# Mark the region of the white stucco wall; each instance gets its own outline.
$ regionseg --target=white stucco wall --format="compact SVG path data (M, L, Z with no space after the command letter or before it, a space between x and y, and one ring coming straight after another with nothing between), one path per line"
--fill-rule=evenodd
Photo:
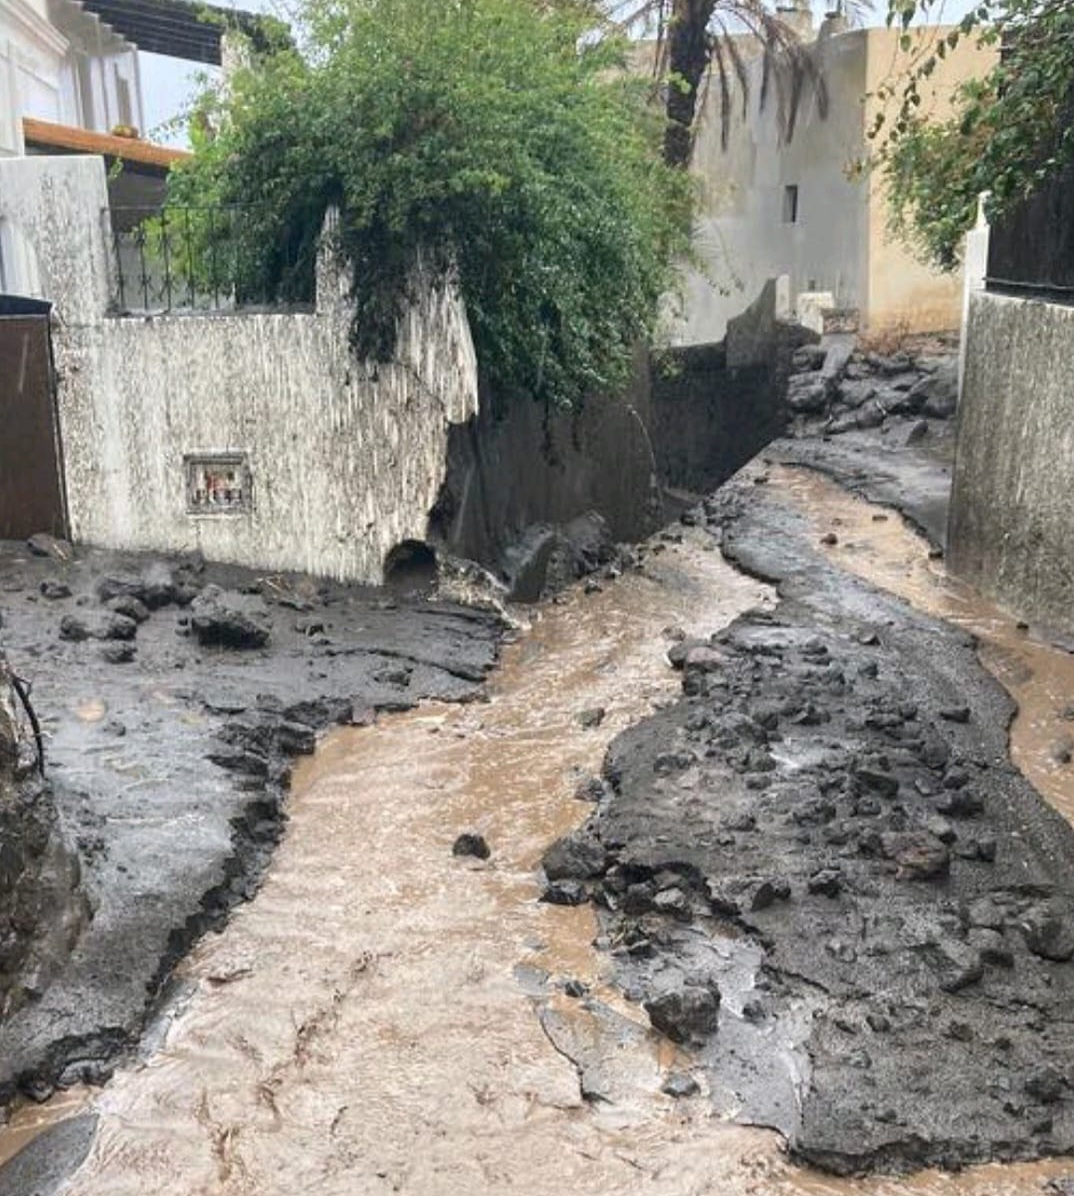
M349 352L346 292L327 257L321 264L315 313L108 317L108 241L95 221L107 203L102 160L62 158L0 162L0 219L5 215L6 178L25 167L11 214L36 244L44 295L55 302L54 345L59 375L59 405L71 526L75 539L117 549L159 551L200 549L210 558L268 570L296 570L353 581L379 582L386 553L403 539L422 539L444 476L448 429L477 411L477 366L464 309L452 285L418 280L417 299L402 321L395 360L382 366L359 361ZM247 514L188 515L184 459L187 454L245 452L252 477L252 510Z
M687 270L681 317L672 323L671 338L682 345L721 340L728 320L744 310L769 277L789 276L792 306L802 292L829 292L836 307L859 310L863 329L874 331L905 324L908 331L952 329L958 326L961 292L958 277L939 274L920 263L888 232L888 204L878 181L865 168L872 148L866 134L878 105L872 94L907 71L910 58L942 30L915 31L911 50L901 49L898 31L883 29L842 30L837 22L825 21L811 50L829 95L826 118L815 90L806 85L792 140L781 139L778 96L773 84L766 107L761 108L762 66L758 44L744 37L739 43L751 79L745 113L741 88L733 81L728 146L722 146L720 87L710 82L692 161L702 195L694 242L703 268ZM988 69L992 55L967 41L942 61L922 91L929 115L944 116L956 81ZM782 208L787 187L797 187L797 220L788 221Z
M758 47L744 40L743 51L749 56L750 96L743 116L741 91L735 86L728 144L722 146L719 87L710 84L692 163L702 185L702 208L694 240L705 268L687 272L684 315L673 336L682 345L722 339L728 320L744 311L769 278L788 275L792 300L799 292L830 291L839 306L858 306L865 289L868 227L868 193L858 180L849 178L843 166L863 158L865 147L861 101L866 85L865 31L853 31L825 41L821 54L828 91L834 99L824 120L814 91L805 91L793 139L786 143L780 136L779 106L774 87L763 110L760 105L762 70ZM783 208L785 188L798 187L797 221L785 221Z

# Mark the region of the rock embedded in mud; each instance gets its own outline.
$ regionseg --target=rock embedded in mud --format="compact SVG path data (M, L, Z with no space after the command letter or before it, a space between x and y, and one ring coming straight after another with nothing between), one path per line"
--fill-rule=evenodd
M481 834L473 832L466 832L459 835L454 842L452 849L453 856L460 857L470 857L482 860L489 860L491 853L490 848L485 838Z
M1028 949L1037 956L1055 962L1065 962L1074 958L1074 926L1069 911L1063 910L1051 903L1043 902L1031 907L1022 918L1021 927Z
M577 719L579 725L584 729L594 729L600 726L603 722L606 715L606 711L604 707L596 707L579 712Z
M868 767L859 767L854 770L853 775L861 786L886 798L894 798L899 793L899 781L895 776L877 769Z
M99 627L96 632L97 637L104 640L123 641L133 640L137 635L138 624L135 620L124 615L114 613L109 615Z
M819 894L831 898L837 898L842 890L843 884L843 878L840 870L833 868L827 868L819 871L809 878L807 885L808 891L812 894Z
M894 861L897 867L897 879L916 880L933 880L947 875L950 865L950 852L946 845L928 831L886 832L881 837L881 846L884 856Z
M789 881L784 878L772 878L760 881L753 890L749 905L751 910L757 912L765 910L777 902L785 902L791 898L791 887ZM711 900L714 911L729 916L736 916L739 912L738 906L733 900L729 902L722 901L713 893Z
M721 998L719 990L715 983L711 981L703 986L684 985L645 1002L643 1006L654 1029L680 1044L695 1043L716 1032Z
M67 583L56 579L45 579L40 584L40 591L43 597L49 600L62 600L72 596L71 588Z
M939 813L956 818L971 818L981 813L984 808L984 803L979 794L974 791L963 789L945 792L938 801L936 807Z
M134 598L148 608L154 608L167 604L163 600L167 587L162 587L162 579L151 585L142 574L126 573L105 576L99 580L96 587L97 597L102 604L106 605L118 598Z
M574 791L574 796L577 800L594 803L598 803L607 796L607 787L602 778L594 776L586 778L579 782Z
M123 664L132 662L135 658L136 653L135 644L128 642L111 642L105 644L101 650L101 657L109 664Z
M59 639L70 642L82 642L90 638L91 633L89 627L84 621L73 615L65 615L61 620L59 628Z
M55 560L67 561L73 558L73 549L70 543L45 533L39 533L27 538L26 547L31 554L38 557L49 557Z
M958 993L981 980L984 974L984 965L981 955L973 947L955 940L943 940L935 949L933 961L940 989L947 993Z
M673 1072L667 1076L660 1090L665 1094L676 1099L692 1098L700 1092L700 1086L697 1080L689 1073Z
M237 600L229 599L218 587L209 586L191 604L190 628L202 646L218 646L241 650L261 648L267 644L270 634L263 610L250 605L239 605Z
M146 605L138 598L129 594L122 594L105 601L105 608L114 613L125 617L139 624L146 622L150 616L150 612Z
M588 880L603 874L607 866L608 857L605 848L593 837L582 834L575 834L560 839L547 850L542 859L542 866L549 881L572 880Z
M589 892L585 885L578 881L565 880L551 883L545 888L539 900L544 903L563 906L578 906L586 903L589 899Z

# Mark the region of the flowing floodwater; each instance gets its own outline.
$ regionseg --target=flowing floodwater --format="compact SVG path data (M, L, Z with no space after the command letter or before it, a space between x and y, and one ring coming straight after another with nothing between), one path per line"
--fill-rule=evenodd
M579 777L598 768L610 738L679 688L664 659L666 625L710 634L748 607L771 601L770 590L733 572L699 535L650 558L649 576L628 575L596 595L575 592L536 613L532 628L507 650L485 701L468 706L427 706L367 729L335 732L296 775L288 831L258 897L198 948L180 972L187 995L149 1059L122 1072L92 1101L100 1123L90 1154L65 1190L78 1196L363 1196L380 1192L419 1196L631 1196L1027 1196L1074 1167L1062 1161L895 1179L837 1180L790 1166L774 1134L716 1122L703 1098L675 1103L659 1092L666 1069L683 1065L649 1029L643 1012L616 997L608 984L608 956L591 946L597 929L592 911L542 905L534 869L546 844L584 819L588 807L572 796ZM1065 660L946 584L917 536L815 477L774 470L770 490L812 517L819 535L836 524L838 563L970 628L992 627L988 660L1026 706L1015 730L1017 759L1038 786L1069 810L1070 789L1050 752L1059 691L1074 694L1058 671ZM576 1040L602 1040L596 1021L610 1017L629 1029L608 1066L610 1102L584 1100L577 1071L543 1032L538 1008L554 1011ZM484 833L493 849L487 864L452 858L451 843L465 829ZM594 1001L571 1000L560 989L566 977L586 983ZM577 715L598 706L608 711L599 728L583 729Z
M1010 734L1011 758L1035 788L1072 823L1074 810L1074 656L1030 635L1028 629L971 589L946 575L942 562L931 559L926 542L898 515L848 495L841 487L816 473L788 467L775 467L768 471L770 489L812 520L821 548L837 566L901 597L917 609L961 627L979 638L979 658L1014 698L1019 709ZM833 545L822 542L831 533L837 539Z
M748 607L770 600L768 589L733 572L698 532L695 541L652 556L647 576L630 575L592 596L577 592L539 612L530 631L507 650L486 701L464 707L431 705L368 729L336 732L295 777L288 830L257 899L236 913L224 933L204 941L182 970L194 988L163 1045L146 1064L121 1073L98 1098L99 1129L90 1155L69 1186L77 1194L184 1194L527 1193L696 1192L723 1189L744 1158L760 1168L777 1156L772 1136L712 1122L702 1102L676 1106L658 1090L671 1059L639 1010L615 998L604 982L605 958L590 946L597 930L592 911L541 905L535 870L545 846L584 818L588 807L572 795L581 775L597 769L610 738L678 690L660 630L673 623L698 633L715 631ZM577 1071L546 1036L534 1008L545 1001L583 1038L600 1036L590 1022L605 1008L633 1028L612 1071L615 1102L594 1106L582 1098ZM487 864L452 858L452 840L467 829L485 834L494 854ZM591 1012L556 988L562 978L581 980L601 999ZM583 729L578 715L599 706L608 711L599 728Z

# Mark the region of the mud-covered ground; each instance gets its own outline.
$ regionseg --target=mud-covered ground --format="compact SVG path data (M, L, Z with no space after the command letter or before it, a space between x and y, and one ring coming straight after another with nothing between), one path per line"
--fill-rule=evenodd
M1010 764L1006 738L1013 704L979 664L971 638L840 571L826 560L807 521L766 491L762 476L737 480L699 514L741 569L777 584L782 602L774 613L745 616L711 642L680 644L671 656L683 670L683 699L618 737L607 756L603 796L588 827L547 857L553 878L585 881L604 910L606 937L626 993L645 1004L654 1027L696 1047L714 1102L726 1114L781 1129L794 1156L835 1171L881 1170L1038 1156L1074 1150L1074 921L1074 833ZM783 442L772 455L793 456L801 447Z
M617 985L682 1052L662 1089L670 1097L710 1099L721 1116L779 1129L795 1158L838 1172L903 1170L1074 1152L1074 832L1010 763L1011 699L981 666L971 637L842 571L817 542L817 530L754 469L687 514L742 571L778 586L779 608L747 614L707 641L666 629L670 664L682 671L682 698L616 737L603 770L577 793L595 804L588 824L545 855L546 900L558 906L593 900L603 921L597 946L614 961ZM82 857L95 914L61 978L0 1030L0 1090L45 1095L53 1084L105 1079L119 1049L135 1041L173 963L196 936L251 892L280 833L291 764L329 723L363 722L426 698L473 699L495 660L503 625L467 608L180 562L121 561L91 552L61 561L0 550L0 608L11 662L33 679L64 824ZM847 489L899 509L942 546L953 435L946 401L952 361L864 359L838 344L815 354L794 385L801 400L792 433L764 455L826 472ZM586 1101L610 1100L600 1070L624 1021L583 1042L546 1008L540 1024L559 1052L575 1061ZM674 530L639 550L642 569L676 537ZM24 1153L14 1161L36 1177L44 1164ZM566 997L587 998L581 982Z
M83 549L38 557L18 543L0 545L0 633L12 667L34 685L32 698L44 731L46 759L64 831L80 856L92 916L60 974L0 1027L0 1098L20 1090L40 1100L57 1084L105 1080L121 1050L134 1044L176 961L202 931L221 922L235 902L250 895L282 830L284 797L294 757L313 751L316 733L331 724L370 722L378 711L406 709L425 698L474 699L497 656L503 626L497 617L466 607L289 577L259 577L247 571L209 566L194 558L170 561L128 558Z

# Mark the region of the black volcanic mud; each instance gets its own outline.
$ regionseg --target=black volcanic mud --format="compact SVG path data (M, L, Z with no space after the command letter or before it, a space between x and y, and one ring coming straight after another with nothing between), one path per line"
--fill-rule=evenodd
M963 1164L1074 1152L1074 833L1010 764L1006 739L1012 703L979 664L968 637L833 569L815 552L805 523L759 488L737 486L705 506L726 553L752 574L780 583L777 612L748 614L712 640L682 653L683 698L617 738L604 769L611 790L582 831L550 857L601 865L587 880L604 916L622 987L645 1003L655 1026L698 1045L716 1102L744 1119L782 1128L795 1157L841 1173Z
M283 828L285 795L294 758L313 750L318 731L333 724L366 725L378 710L403 710L425 699L474 699L497 654L502 628L497 618L454 604L391 599L383 592L206 565L198 556L166 561L69 549L43 556L8 543L0 546L0 609L6 653L17 671L31 680L46 734L49 776L61 825L79 856L85 892L96 911L58 975L0 1026L0 1100L20 1089L41 1098L56 1084L107 1076L109 1060L134 1043L173 966L199 934L221 924L234 904L252 894Z

